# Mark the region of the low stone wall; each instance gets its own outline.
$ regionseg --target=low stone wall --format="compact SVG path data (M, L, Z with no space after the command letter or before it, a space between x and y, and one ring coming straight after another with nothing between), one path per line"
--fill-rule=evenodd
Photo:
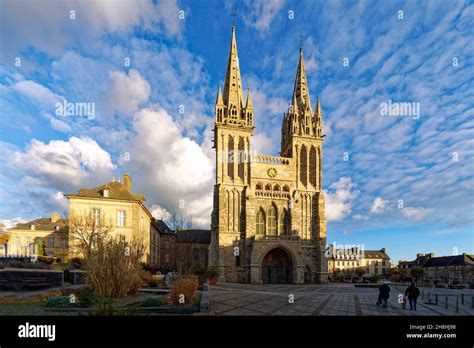
M62 287L64 283L64 275L62 271L47 270L41 269L31 269L9 268L5 268L0 270L0 286L5 289L18 290L28 289L29 288L25 285L28 284L28 279L36 279L38 284L47 284L52 287Z
M87 272L80 270L70 270L70 281L72 285L83 285L87 283Z

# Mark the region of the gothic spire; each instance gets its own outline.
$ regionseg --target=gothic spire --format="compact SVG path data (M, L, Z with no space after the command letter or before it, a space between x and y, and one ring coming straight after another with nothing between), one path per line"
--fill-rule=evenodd
M299 110L303 112L308 109L312 113L312 109L310 101L308 84L307 82L306 75L304 67L303 52L303 48L300 48L300 52L299 61L298 67L296 75L294 88L292 101L294 110Z
M240 114L240 111L243 107L243 96L241 79L240 74L239 62L236 42L235 31L235 26L232 26L232 35L228 61L226 73L226 77L224 87L224 103L229 110L234 105L237 109L237 114Z

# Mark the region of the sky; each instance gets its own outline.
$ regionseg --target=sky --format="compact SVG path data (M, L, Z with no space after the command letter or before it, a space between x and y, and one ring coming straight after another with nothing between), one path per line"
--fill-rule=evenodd
M313 106L320 95L324 121L323 184L326 199L327 243L339 245L359 245L366 249L386 248L393 261L414 259L418 252L446 255L474 252L474 59L473 55L474 5L468 1L324 1L246 0L236 1L120 0L114 1L0 0L0 219L7 227L56 212L67 215L67 202L64 195L86 187L95 187L127 173L133 178L133 192L145 194L146 204L155 217L166 219L173 210L191 218L196 226L209 229L215 171L215 154L212 148L214 104L219 84L224 80L233 20L235 24L243 88L251 90L255 112L255 132L251 145L258 154L279 155L282 117L291 99L301 45ZM58 105L86 103L89 109L63 114ZM397 106L411 106L397 113Z

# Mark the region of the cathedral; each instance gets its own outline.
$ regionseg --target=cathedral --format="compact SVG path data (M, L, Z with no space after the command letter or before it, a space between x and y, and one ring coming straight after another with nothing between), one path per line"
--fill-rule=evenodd
M302 47L299 53L299 60L291 103L283 118L281 132L281 149L280 156L254 154L252 150L252 138L254 130L254 112L250 90L244 99L237 48L235 30L233 25L230 49L223 92L219 86L215 106L214 146L216 152L216 183L214 187L209 264L219 265L221 281L257 284L278 283L325 283L328 278L326 258L324 254L326 243L326 225L324 196L322 190L322 110L318 99L313 113L304 66Z

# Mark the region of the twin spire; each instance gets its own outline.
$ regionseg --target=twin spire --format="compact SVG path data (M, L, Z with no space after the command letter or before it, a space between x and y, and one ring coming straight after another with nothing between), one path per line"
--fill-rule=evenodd
M253 126L253 108L250 90L248 90L245 106L243 100L243 91L239 63L235 31L235 27L233 24L232 29L231 43L226 71L226 76L222 93L219 85L216 101L216 121L231 124L247 126ZM283 122L288 124L287 129L293 129L292 133L299 129L298 133L305 135L318 136L321 132L316 128L322 125L321 119L322 115L320 103L318 98L315 115L313 115L309 92L309 89L304 66L303 53L303 49L300 48L299 62L294 87L290 110L287 113Z

